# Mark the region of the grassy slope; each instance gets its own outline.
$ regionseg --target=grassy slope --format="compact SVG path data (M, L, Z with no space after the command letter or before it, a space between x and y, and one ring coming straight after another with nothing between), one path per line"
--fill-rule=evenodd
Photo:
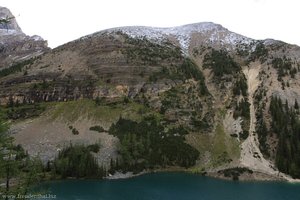
M98 106L91 100L84 99L77 101L62 102L56 103L52 106L51 115L52 119L63 119L68 121L73 122L77 120L81 117L87 117L91 120L98 121L114 123L120 116L134 120L139 121L143 115L151 113L154 114L161 115L140 104L134 102L130 102L127 104L120 103L115 105L102 105ZM189 134L186 138L188 143L195 147L200 153L202 157L205 151L209 151L211 155L209 163L197 165L195 169L199 169L203 167L208 168L221 166L224 164L228 163L230 159L235 160L239 159L240 153L239 143L236 139L231 137L224 132L223 124L218 124L215 130L215 134L193 133Z
M117 120L120 116L134 120L139 121L143 115L151 113L159 115L143 105L134 102L124 103L120 102L115 104L110 105L106 104L96 105L93 100L85 99L80 100L64 102L52 103L49 104L49 114L52 120L61 119L68 121L73 122L81 118L88 118L89 120L96 121L110 122L111 123Z
M239 143L236 139L229 136L225 133L222 124L217 124L214 134L192 133L187 136L188 143L195 147L200 153L200 159L203 159L206 151L210 152L209 159L205 162L200 161L192 170L198 172L204 169L208 169L217 167L229 163L229 160L237 160L240 156L240 152Z

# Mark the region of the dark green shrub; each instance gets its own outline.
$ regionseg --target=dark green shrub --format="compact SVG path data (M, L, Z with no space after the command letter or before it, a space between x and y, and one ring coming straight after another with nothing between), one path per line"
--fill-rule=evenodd
M79 133L79 131L77 129L73 127L72 132L73 135L78 135Z
M106 132L106 130L102 127L98 125L94 126L93 126L89 128L89 130L96 131L100 133L101 132Z
M89 151L96 153L98 153L100 149L100 146L97 142L96 144L88 145L87 148Z

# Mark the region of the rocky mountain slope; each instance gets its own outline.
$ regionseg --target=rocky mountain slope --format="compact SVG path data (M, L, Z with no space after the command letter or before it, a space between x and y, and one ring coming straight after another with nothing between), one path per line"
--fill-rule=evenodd
M121 158L126 169L138 169L150 167L178 165L199 172L216 172L223 173L225 169L244 167L259 173L271 175L276 178L292 179L278 171L289 174L298 179L300 174L299 145L299 128L300 76L300 47L275 40L254 40L232 32L217 24L205 22L170 28L136 27L120 27L102 31L80 38L19 64L19 69L0 75L0 103L8 118L18 122L11 129L17 141L32 155L41 155L45 162L53 160L59 150L71 142L90 144L98 139L102 146L97 158L102 163L109 165L111 159ZM132 130L127 132L126 124L131 124ZM36 47L34 53L29 55L41 54ZM274 108L278 108L281 113L276 113ZM278 116L291 116L283 119ZM145 147L153 150L146 152ZM100 130L97 136L94 130ZM2 53L3 58L8 55ZM138 144L136 149L131 149ZM176 155L171 154L178 151Z
M16 63L30 58L39 55L48 50L47 41L43 40L40 36L28 36L22 32L21 28L17 25L16 19L8 9L4 7L0 7L0 19L9 19L9 23L0 24L0 69L7 68Z

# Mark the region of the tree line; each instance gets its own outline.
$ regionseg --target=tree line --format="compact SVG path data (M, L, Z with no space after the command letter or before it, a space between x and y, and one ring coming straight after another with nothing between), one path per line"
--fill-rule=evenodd
M272 131L277 134L278 140L277 150L276 157L276 165L279 170L290 175L295 178L300 178L300 131L299 108L297 100L294 105L289 106L287 100L284 104L281 99L277 97L272 97L270 105L270 113L272 118L271 127Z
M184 136L189 133L182 127L170 128L166 130L159 120L153 116L149 116L144 118L141 122L137 122L127 119L121 118L109 128L109 133L119 138L120 142L119 152L122 158L122 161L118 163L119 169L126 171L131 171L138 172L147 169L159 168L169 166L174 166L189 167L194 165L199 155L198 151L186 143Z

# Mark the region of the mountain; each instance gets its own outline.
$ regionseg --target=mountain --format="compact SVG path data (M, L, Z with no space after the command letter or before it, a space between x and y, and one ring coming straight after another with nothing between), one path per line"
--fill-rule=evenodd
M100 152L94 153L99 163L112 169L138 172L144 169L158 169L174 166L181 166L200 173L207 172L215 176L269 179L285 179L300 178L300 134L299 110L300 94L300 47L271 39L263 40L256 40L234 33L219 25L209 22L205 22L169 28L137 27L122 27L105 30L83 37L43 53L19 64L19 70L12 70L8 73L0 73L0 102L7 118L15 122L11 129L17 143L21 144L30 155L39 155L44 162L54 159L62 148L72 143L90 145L100 143Z
M16 19L8 9L4 7L0 7L0 19L10 19L8 23L0 23L0 69L7 68L14 64L19 62L41 54L49 49L47 46L47 41L43 40L40 36L28 36L24 34L19 26L16 21Z

